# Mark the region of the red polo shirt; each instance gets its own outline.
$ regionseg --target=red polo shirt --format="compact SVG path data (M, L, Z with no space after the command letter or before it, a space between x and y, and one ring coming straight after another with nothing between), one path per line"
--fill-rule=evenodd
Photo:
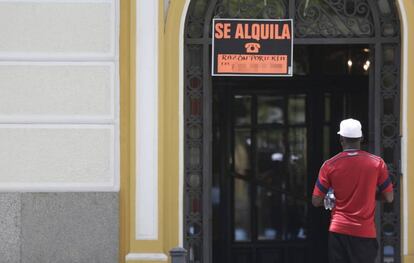
M332 212L332 217L329 231L353 236L375 238L376 236L376 231L374 219L376 202L375 198L377 186L380 192L390 192L393 190L391 181L388 175L387 167L382 158L361 150L348 150L340 153L328 160L322 166L312 195L324 197L329 188L333 188L336 199L336 205Z

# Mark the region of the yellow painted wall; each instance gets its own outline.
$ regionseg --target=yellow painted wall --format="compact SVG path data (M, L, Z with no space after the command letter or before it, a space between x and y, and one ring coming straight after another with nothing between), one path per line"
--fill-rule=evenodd
M135 152L135 136L136 132L135 113L135 91L137 87L135 85L136 81L135 76L136 69L135 60L136 52L135 48L136 44L136 30L136 1L142 0L130 0L130 72L130 112L129 139L130 137L129 150L129 184L124 186L124 189L128 189L129 205L129 234L128 241L130 253L164 253L163 248L163 242L164 238L163 233L164 226L163 191L164 179L162 154L159 155L158 160L159 165L158 182L159 185L158 190L158 204L159 208L158 213L158 240L135 240L135 194L136 178L135 173L136 169L135 164L136 157ZM159 88L160 86L159 95L159 146L158 153L163 152L163 115L163 93L162 89L163 85L163 38L164 32L163 27L164 23L163 18L163 1L159 0L159 27Z
M120 3L120 82L120 145L121 162L120 195L120 237L119 239L120 243L119 256L120 262L125 262L125 256L129 250L130 216L130 207L129 193L130 177L132 177L130 173L130 145L132 141L130 137L130 125L132 116L130 106L130 84L133 80L134 75L131 71L131 36L134 35L131 29L131 5L129 0L121 0Z
M159 26L159 103L159 172L158 177L159 189L159 211L158 240L139 241L135 240L135 111L135 78L136 12L136 0L120 0L121 19L120 24L120 53L121 115L120 119L121 125L121 182L120 205L120 245L119 262L126 262L125 257L128 253L162 253L167 254L172 247L177 246L177 242L168 242L171 236L177 237L178 213L177 208L174 204L178 205L178 143L172 138L178 138L178 110L173 108L178 107L178 95L174 106L169 106L172 102L168 94L172 91L166 88L167 78L162 77L166 68L164 64L165 58L164 54L165 44L163 5L164 0L159 0ZM177 120L176 127L169 126L169 121L174 118ZM174 141L176 145L170 146L169 141ZM165 235L165 229L167 229L167 235ZM140 263L144 263L147 261L139 261ZM173 163L173 168L169 165ZM128 261L134 263L138 261ZM174 82L178 84L178 80ZM153 263L158 261L150 261Z
M166 22L162 13L164 1L160 0L160 43L159 48L160 52L159 71L160 75L159 106L159 130L160 134L159 149L159 226L160 236L158 241L136 241L134 237L135 177L134 156L135 129L134 112L135 70L134 60L135 54L135 1L121 0L121 51L120 55L121 85L121 203L120 221L121 225L120 248L120 262L125 262L125 255L129 252L152 253L163 253L167 254L170 249L179 245L179 202L178 198L179 184L179 65L179 50L180 26L185 0L173 0L170 5ZM414 176L409 176L414 174L414 123L413 119L414 115L414 92L409 90L414 87L414 51L409 49L408 54L403 54L408 63L408 94L403 94L408 96L408 129L409 133L408 142L408 154L407 158L408 166L408 175L409 203L408 255L403 257L405 263L414 263ZM414 0L403 0L408 19L409 29L408 41L408 47L414 47Z
M165 196L165 204L169 204L165 208L166 218L169 219L165 221L166 233L166 237L164 247L166 251L179 245L179 230L179 202L178 198L179 194L179 85L179 34L181 17L185 0L176 0L171 2L164 30L164 85L163 89L164 97L164 125L165 129L164 140L165 149L164 153L164 169L166 176L165 186L164 190Z
M408 28L408 36L402 36L408 38L408 54L403 54L403 59L407 59L408 69L408 94L407 92L408 99L407 120L408 124L407 165L407 175L408 184L408 233L407 237L402 237L408 239L408 255L404 257L404 263L414 263L414 124L413 120L414 116L414 91L412 90L414 87L414 52L412 48L414 45L414 1L410 0L404 0L404 5L407 16ZM407 200L403 200L404 203Z

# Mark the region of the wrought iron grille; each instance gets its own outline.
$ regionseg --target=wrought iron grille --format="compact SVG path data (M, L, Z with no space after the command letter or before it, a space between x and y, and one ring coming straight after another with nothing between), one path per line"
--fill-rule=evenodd
M296 20L298 21L296 27L296 37L313 37L317 36L330 37L370 37L374 35L374 24L371 10L367 1L347 1L330 0L326 1L298 1L296 8Z
M396 2L391 0L223 0L192 0L189 7L185 26L184 77L184 117L184 144L184 184L184 244L189 253L188 258L190 262L211 262L211 181L212 149L211 145L212 117L212 89L210 73L211 23L213 17L234 18L294 18L295 44L368 44L373 51L372 59L374 66L370 71L370 87L371 91L370 108L372 113L370 127L374 133L370 135L374 153L382 156L387 163L394 186L395 200L393 204L384 204L380 209L381 222L379 235L380 241L380 262L401 262L400 253L400 158L400 28Z

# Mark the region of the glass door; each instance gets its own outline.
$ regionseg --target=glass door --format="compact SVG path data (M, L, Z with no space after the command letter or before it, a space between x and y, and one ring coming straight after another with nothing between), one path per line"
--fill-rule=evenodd
M307 224L309 184L308 169L308 150L307 97L306 92L262 92L232 89L222 89L216 99L226 97L221 113L217 113L216 119L227 119L221 122L220 128L214 133L222 138L214 146L221 153L214 156L226 167L222 170L214 169L219 174L213 182L220 193L220 200L215 209L213 199L213 212L221 214L222 221L215 225L215 231L229 235L216 240L216 250L221 250L220 262L250 263L255 262L304 262L306 254L306 246L309 229ZM218 244L227 244L226 250Z
M318 258L318 262L327 262L327 242L330 213L320 208L312 207L310 200L319 169L323 161L331 157L340 151L339 139L336 133L340 119L352 117L360 119L363 124L368 122L368 87L366 79L348 79L322 80L297 79L287 82L277 81L278 89L274 88L275 81L253 79L239 82L222 80L214 94L213 143L213 186L212 193L213 215L213 262L256 263L270 263L315 262L311 259ZM368 126L364 124L364 133L369 135Z
M250 262L253 257L259 262L270 262L281 260L287 254L286 245L278 247L281 241L295 241L296 250L306 240L307 230L306 220L307 214L307 148L306 101L306 94L300 94L244 95L236 94L232 95L233 115L232 125L233 141L233 156L230 171L232 190L233 229L232 248L234 257L233 262ZM243 249L248 242L250 246L250 253L237 253L238 249Z

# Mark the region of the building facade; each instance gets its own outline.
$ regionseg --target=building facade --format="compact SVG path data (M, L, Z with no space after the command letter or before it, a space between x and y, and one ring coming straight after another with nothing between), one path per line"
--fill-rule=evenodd
M328 262L321 254L326 250L326 232L330 215L310 206L311 191L321 162L340 150L336 134L339 120L346 117L359 118L363 124L364 148L383 157L387 163L395 188L395 201L391 206L378 203L376 218L380 248L378 262L414 262L413 161L414 134L413 117L414 53L410 48L414 43L414 2L407 0L328 0L324 1L310 0L195 0L149 1L109 0L0 0L0 149L1 229L0 262L170 262L169 250L179 247L186 248L188 262ZM293 77L271 78L237 77L211 77L211 24L213 18L292 18L294 27Z

